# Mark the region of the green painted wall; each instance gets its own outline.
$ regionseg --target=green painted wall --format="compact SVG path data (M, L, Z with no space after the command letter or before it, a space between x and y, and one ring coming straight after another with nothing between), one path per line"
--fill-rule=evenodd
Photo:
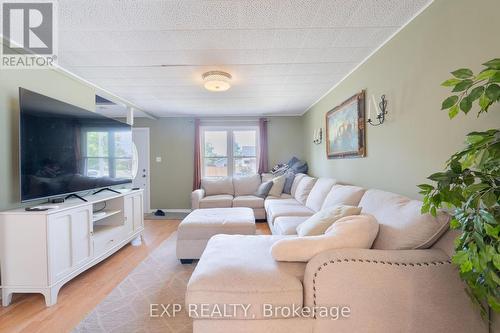
M268 134L269 166L271 167L279 163L287 162L291 157L295 156L301 159L305 158L305 151L304 151L306 142L312 141L312 136L303 136L303 126L302 117L295 117L289 116L287 117L267 117L270 121L268 124Z
M54 70L0 70L0 210L19 206L20 197L18 175L18 154L19 98L18 88L22 87L78 106L90 110L95 110L95 93L94 89Z
M461 115L450 122L446 112L440 112L441 101L449 94L449 90L440 87L440 83L450 76L449 71L462 67L468 67L479 71L481 63L500 56L500 46L498 34L498 14L500 10L500 0L471 1L467 0L437 0L346 79L323 98L304 115L305 149L311 175L336 178L341 181L371 188L377 188L404 194L413 197L419 197L416 185L425 181L426 176L443 168L447 157L462 147L466 133L500 126L500 109L498 105L487 115L477 119L473 111L468 117ZM318 146L311 143L307 138L317 126L325 128L325 113L362 89L366 89L367 96L387 94L389 105L388 121L379 127L367 126L367 158L327 160L325 143Z
M150 192L152 209L161 208L179 209L182 208L190 208L190 194L192 189L194 132L194 126L193 119L189 118L161 118L157 120L151 120L143 118L135 119L134 127L150 127L150 159L151 176L150 180L151 186ZM156 157L162 157L162 163L156 162Z
M141 118L135 120L134 127L150 127L151 171L151 207L174 209L190 208L190 194L192 190L194 133L194 127L193 118L171 117L173 118L161 118L157 120L152 120ZM286 162L294 155L300 158L304 158L304 143L302 133L302 117L266 117L270 120L268 126L269 162L271 166L279 162ZM156 162L156 157L161 157L163 162ZM246 124L247 118L239 118ZM238 125L233 119L230 124Z

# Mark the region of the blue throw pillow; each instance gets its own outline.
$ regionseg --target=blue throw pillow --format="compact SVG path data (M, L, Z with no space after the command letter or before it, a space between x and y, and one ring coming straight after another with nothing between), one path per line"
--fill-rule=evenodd
M291 194L291 190L295 176L295 173L291 171L288 171L285 175L285 184L283 189L283 193L290 194Z
M292 157L288 162L288 164L287 162L288 167L292 167L292 164L293 166L296 162L301 161L296 157Z
M307 162L303 161L299 161L295 163L291 166L291 170L292 170L296 173L302 173L307 174L308 170L308 166Z

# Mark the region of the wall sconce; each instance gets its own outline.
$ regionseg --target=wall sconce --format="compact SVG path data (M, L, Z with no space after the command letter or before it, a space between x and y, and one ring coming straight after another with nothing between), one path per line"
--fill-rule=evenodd
M371 108L369 104L369 117L367 121L370 124L374 126L378 126L384 123L385 119L385 117L388 113L387 109L387 105L388 103L385 95L381 95L381 100L378 104L378 108L376 118L378 121L378 123L374 123L371 118ZM375 102L375 97L372 95L374 105L377 105L376 100Z
M321 144L322 142L322 128L321 128L314 130L313 137L313 143L317 145Z

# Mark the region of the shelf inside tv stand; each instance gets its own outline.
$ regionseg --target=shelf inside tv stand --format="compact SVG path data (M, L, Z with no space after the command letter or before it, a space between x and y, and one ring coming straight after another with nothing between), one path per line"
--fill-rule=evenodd
M102 233L119 227L121 226L113 225L94 225L93 228L94 235Z
M104 211L104 214L103 214L96 216L93 217L93 221L94 223L96 222L112 216L120 213L122 211L120 210L110 210L108 211Z

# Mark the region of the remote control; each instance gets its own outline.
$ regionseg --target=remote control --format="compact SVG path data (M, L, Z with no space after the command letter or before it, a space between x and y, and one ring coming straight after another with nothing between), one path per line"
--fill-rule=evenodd
M28 211L45 211L49 210L49 208L33 207L26 207L25 210Z

